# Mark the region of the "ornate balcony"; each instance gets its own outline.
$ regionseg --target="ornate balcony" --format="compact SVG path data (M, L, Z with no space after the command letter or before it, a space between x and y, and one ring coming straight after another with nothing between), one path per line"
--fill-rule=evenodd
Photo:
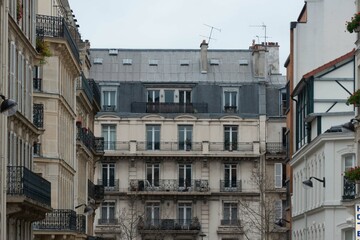
M86 232L86 219L85 215L78 214L77 216L76 214L76 228L77 232L85 234Z
M102 185L104 187L104 191L107 192L114 192L119 191L119 179L112 179L104 181L102 179L98 179L98 185Z
M195 218L191 219L153 219L142 221L144 220L139 220L138 227L139 232L144 233L150 233L154 231L158 231L174 233L176 232L183 233L185 232L190 233L198 233L201 229L201 225L196 216Z
M95 137L90 129L89 129L82 127L81 128L81 124L77 124L77 140L81 142L90 150L92 150L96 152L97 153L103 153L104 151L104 144L103 137Z
M100 185L94 185L94 183L89 180L88 181L88 196L93 199L97 202L102 201L104 198L104 186Z
M276 154L286 154L286 148L283 144L282 142L267 142L266 145L266 151L267 153Z
M220 192L240 192L242 191L242 187L241 180L234 181L228 180L220 180Z
M186 104L176 103L162 103L158 102L154 103L144 102L133 102L131 105L131 112L136 113L208 113L208 104L206 103L190 103Z
M33 223L33 229L36 230L45 230L66 231L77 231L77 221L76 212L72 210L66 209L55 209L51 212L46 214L46 218L43 220L36 222Z
M44 114L44 108L43 104L34 104L33 107L33 122L35 126L39 128L43 128Z
M36 201L40 205L48 206L50 209L51 205L51 185L48 181L24 167L20 166L19 167L15 166L7 166L7 195L12 196L23 196L27 198Z
M208 180L196 180L186 181L181 184L179 180L171 179L173 180L158 180L155 184L151 184L148 180L130 180L129 192L130 191L155 191L176 192L209 192L209 187Z
M344 176L343 194L342 199L345 200L350 200L355 198L356 192L356 186L355 182L347 180Z

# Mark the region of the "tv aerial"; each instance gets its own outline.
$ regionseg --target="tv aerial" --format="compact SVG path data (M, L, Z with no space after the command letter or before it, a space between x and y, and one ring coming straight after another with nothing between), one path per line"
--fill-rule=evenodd
M259 27L263 28L264 32L264 36L260 36L256 35L256 36L258 40L259 43L259 37L264 38L265 46L265 50L267 45L267 40L269 37L267 35L267 27L264 23L261 25L250 25L250 27Z
M220 28L216 28L216 27L210 25L204 24L206 26L210 28L211 28L209 36L204 36L200 35L203 37L209 38L208 39L208 44L209 44L211 39L216 40L215 38L212 38L212 34L214 29L220 32L221 32L221 29Z

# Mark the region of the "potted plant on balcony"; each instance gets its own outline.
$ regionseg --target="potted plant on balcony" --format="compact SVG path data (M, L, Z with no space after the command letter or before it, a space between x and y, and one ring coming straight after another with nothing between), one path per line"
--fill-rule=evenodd
M46 63L45 58L46 57L50 57L52 55L48 44L42 39L38 37L37 39L36 37L36 49L40 56L41 56L40 63L41 64L42 64Z
M351 20L346 22L346 28L348 32L353 33L355 30L355 32L359 32L360 30L360 12L356 13L355 13L353 17L352 16Z
M356 167L351 168L344 173L345 178L351 181L353 181L357 183L359 183L360 181L360 166L356 166Z
M18 0L17 3L17 9L16 7L17 13L17 23L19 23L23 16L23 5L20 0Z
M359 89L356 91L348 98L346 103L347 105L352 104L356 106L359 106L360 104L360 89Z

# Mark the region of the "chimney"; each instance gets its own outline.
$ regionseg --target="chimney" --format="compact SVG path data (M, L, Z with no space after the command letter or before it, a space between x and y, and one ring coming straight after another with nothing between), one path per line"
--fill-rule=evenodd
M207 44L205 40L203 40L200 46L201 50L201 54L200 58L201 57L200 61L201 65L201 72L202 74L206 74L207 72L208 63L207 56L208 42Z

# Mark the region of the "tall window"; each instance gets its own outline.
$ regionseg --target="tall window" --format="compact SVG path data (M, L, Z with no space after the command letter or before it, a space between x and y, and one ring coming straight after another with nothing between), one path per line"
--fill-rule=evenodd
M355 182L347 180L344 176L343 183L343 199L353 199L355 196L356 191L356 187ZM343 170L344 172L354 167L355 165L355 154L348 154L343 157Z
M106 187L114 187L115 185L115 165L114 163L110 163L108 164L102 164L102 178L103 186Z
M283 186L283 167L281 163L275 163L274 166L274 175L275 183L274 181L275 188L282 188Z
M189 90L179 90L179 103L182 104L187 104L191 103L191 91Z
M192 168L191 164L180 164L179 167L179 175L178 173L179 179L179 187L185 189L191 187L192 173Z
M342 239L345 240L355 240L355 229L351 228L352 229L348 229L344 230L344 234Z
M229 90L224 90L223 97L223 101L224 111L227 112L236 112L237 110L237 102L238 96L237 90L233 89L227 89Z
M116 91L112 90L104 90L103 92L102 90L103 96L103 110L108 111L115 111L116 105Z
M238 131L238 127L236 126L225 126L224 129L224 149L232 151L233 150L237 150Z
M148 90L147 93L147 102L152 103L156 103L160 102L160 91L158 90Z
M110 221L115 219L115 202L104 202L102 203L101 212L101 216L102 220L109 220L104 222L110 223Z
M288 94L287 90L288 86L287 84L286 88L281 89L280 92L280 115L286 115L286 113L288 109L288 95L286 94Z
M146 128L147 146L147 150L160 150L160 126L158 125L147 125Z
M174 103L174 92L176 91L172 90L164 90L165 99L165 103Z
M147 164L146 167L146 177L147 183L151 186L146 186L149 187L157 187L159 186L160 174L160 164Z
M115 150L116 140L116 129L115 125L102 125L102 137L104 137L104 150Z
M191 150L192 144L192 126L186 125L179 125L178 128L178 138L179 150Z
M146 221L147 225L156 226L158 226L160 222L160 207L159 203L147 203L146 206Z
M237 168L236 164L225 164L225 169L224 178L225 182L224 184L225 188L237 187Z
M222 225L235 225L237 224L238 216L238 208L236 203L226 203L226 201L223 205L223 218Z
M274 203L274 221L278 220L283 218L283 213L282 200L276 200Z
M186 226L190 225L192 216L192 208L191 203L179 203L178 208L178 221L181 226Z
M298 100L296 106L296 150L297 150L302 146L309 142L311 127L305 120L305 119L309 114L313 112L313 82L312 80L308 82L307 81L306 85L299 94L298 96Z

